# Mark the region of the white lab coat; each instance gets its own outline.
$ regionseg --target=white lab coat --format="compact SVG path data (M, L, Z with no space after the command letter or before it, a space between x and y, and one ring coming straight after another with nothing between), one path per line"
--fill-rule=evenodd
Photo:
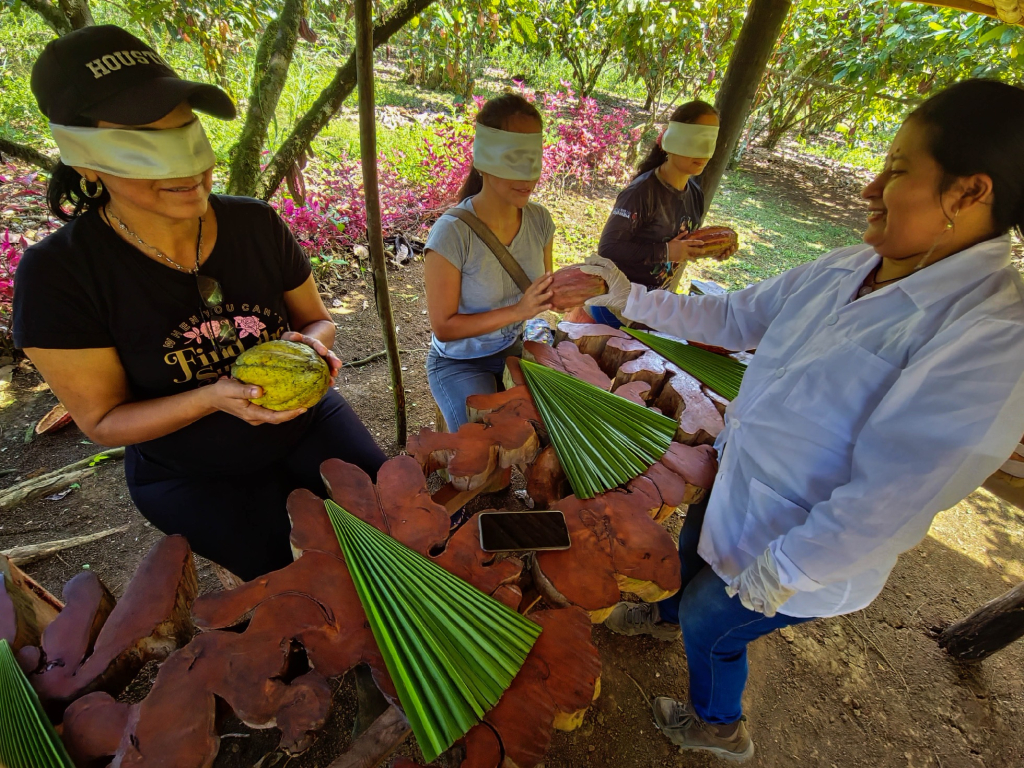
M881 590L898 556L924 538L935 515L969 495L1010 456L1024 429L1024 284L1011 262L1008 235L973 246L854 302L858 289L880 259L871 247L860 245L839 250L746 289L723 296L682 296L633 285L624 314L630 319L675 336L738 350L756 349L738 396L726 410L726 428L719 436L720 465L700 539L699 553L728 584L768 547L778 563L782 584L797 591L779 610L793 617L821 617L856 611L868 605Z

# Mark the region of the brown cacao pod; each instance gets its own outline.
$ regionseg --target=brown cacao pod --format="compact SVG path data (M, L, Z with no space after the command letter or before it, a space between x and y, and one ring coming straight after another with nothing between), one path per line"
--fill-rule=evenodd
M607 292L607 284L598 276L584 273L579 266L568 266L555 272L550 287L553 294L551 300L552 308L557 311L562 311L583 305L586 300L603 294Z
M702 256L716 256L724 252L733 246L738 244L738 234L730 228L718 226L710 226L696 230L688 235L686 239L691 240L698 240L704 243L701 253Z

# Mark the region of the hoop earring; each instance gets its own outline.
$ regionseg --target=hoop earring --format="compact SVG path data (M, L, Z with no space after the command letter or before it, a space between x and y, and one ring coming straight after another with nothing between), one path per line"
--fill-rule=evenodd
M104 193L104 187L102 183L98 178L95 184L95 192L92 194L89 193L88 186L89 183L83 175L80 179L80 188L84 196L90 199L97 199Z

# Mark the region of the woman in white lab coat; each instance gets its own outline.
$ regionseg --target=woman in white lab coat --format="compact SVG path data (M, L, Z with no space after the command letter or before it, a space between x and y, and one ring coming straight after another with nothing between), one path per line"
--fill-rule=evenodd
M705 509L691 508L680 541L684 589L659 605L620 604L606 624L616 632L672 638L682 633L690 674L689 699L658 698L653 715L662 731L680 747L705 750L739 761L754 753L739 701L747 678L746 644L780 627L859 610L878 596L898 556L924 538L935 515L969 495L1011 454L1024 427L1024 283L1011 263L1010 230L1024 231L1024 89L993 81L973 80L954 85L925 102L909 116L894 139L882 171L861 193L869 205L864 244L840 249L749 288L723 296L683 296L630 284L611 263L596 257L585 270L604 277L610 292L594 301L627 318L675 336L737 350L757 349L718 441L720 469Z

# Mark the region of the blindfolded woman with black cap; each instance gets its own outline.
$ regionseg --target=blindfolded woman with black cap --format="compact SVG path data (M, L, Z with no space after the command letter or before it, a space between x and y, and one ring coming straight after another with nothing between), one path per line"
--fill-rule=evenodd
M260 389L230 378L230 365L242 350L277 337L309 345L326 360L334 376L341 364L331 351L336 328L317 291L307 257L273 209L262 201L211 194L214 153L195 111L231 120L236 107L218 87L182 80L148 45L116 26L82 28L47 45L32 71L32 88L62 155L47 192L51 212L68 224L25 252L16 276L13 335L83 431L98 444L128 446L125 467L130 494L143 515L163 532L185 534L195 551L247 580L291 562L285 497L299 486L322 492L318 465L327 458L343 458L374 476L386 458L344 399L332 388L313 408L276 412L253 404Z

